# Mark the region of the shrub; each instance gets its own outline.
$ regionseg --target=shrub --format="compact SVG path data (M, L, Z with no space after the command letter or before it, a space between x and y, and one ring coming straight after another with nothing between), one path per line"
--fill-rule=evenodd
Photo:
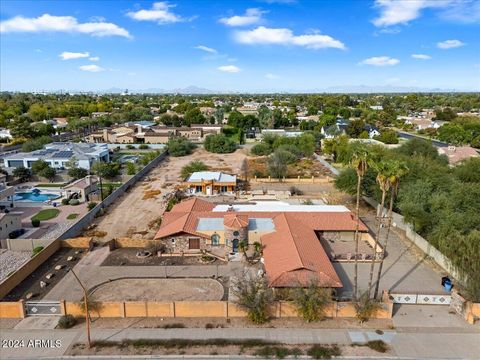
M305 321L309 322L321 320L325 315L325 309L331 300L331 293L329 289L324 289L312 282L308 288L296 288L294 291L294 301L298 313Z
M384 341L380 340L371 340L373 341L368 341L365 345L371 349L381 353L386 353L384 352L388 351L389 347Z
M150 145L145 144L141 144L140 146L139 144L139 149L143 150L151 148L148 146Z
M125 148L130 149L135 149L135 146L130 144L129 144L125 146L127 147Z
M360 296L359 300L355 303L356 312L356 316L360 323L366 322L373 316L374 316L381 306L379 302L374 299L370 298L368 293L366 292Z
M233 289L233 293L237 296L236 304L247 312L247 316L249 320L256 324L259 324L267 322L269 318L269 307L274 299L272 290L268 286L266 278L257 277L253 277L244 272L243 277L239 277L235 283Z
M181 328L185 328L185 325L181 323L173 323L171 324L166 324L161 327L164 329L170 329Z
M31 219L31 223L33 227L39 227L40 225L40 220L38 219Z
M275 357L279 359L283 359L290 355L292 355L299 356L295 354L294 353L293 355L291 350L285 347L277 346L267 346L263 347L255 353L255 355L260 357L265 358ZM300 353L301 355L301 350Z
M27 181L31 178L31 174L32 175L30 170L22 166L21 167L15 168L13 171L13 176L20 179L22 182L26 182Z
M271 147L268 144L264 143L260 143L253 146L250 151L253 155L260 156L269 155L272 151Z
M65 198L61 200L62 205L68 205L69 203L69 199Z
M59 319L58 324L58 328L63 329L68 329L72 327L76 324L76 318L71 315L64 315Z
M68 203L73 206L79 205L80 201L77 199L71 199Z
M43 246L38 246L33 249L33 254L34 256L41 252L44 248Z
M95 202L89 202L87 206L88 210L90 211L98 204Z
M313 345L306 353L314 359L329 359L333 356L340 356L341 354L341 350L335 345L331 346Z

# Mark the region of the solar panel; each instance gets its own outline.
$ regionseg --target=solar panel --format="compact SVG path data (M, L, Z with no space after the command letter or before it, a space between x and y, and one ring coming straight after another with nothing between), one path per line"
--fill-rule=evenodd
M53 155L54 158L69 158L73 155L73 151L60 151Z

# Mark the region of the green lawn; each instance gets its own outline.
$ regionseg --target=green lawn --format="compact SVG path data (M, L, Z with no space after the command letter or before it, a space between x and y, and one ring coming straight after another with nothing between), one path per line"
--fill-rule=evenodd
M77 218L79 214L75 213L71 213L73 214L69 214L67 217L68 220L73 220Z
M40 211L30 219L33 220L37 219L41 221L44 221L52 219L56 217L57 217L61 210L53 208L55 209L45 209Z
M68 184L66 183L40 183L36 185L36 187L53 188L59 188L63 187Z

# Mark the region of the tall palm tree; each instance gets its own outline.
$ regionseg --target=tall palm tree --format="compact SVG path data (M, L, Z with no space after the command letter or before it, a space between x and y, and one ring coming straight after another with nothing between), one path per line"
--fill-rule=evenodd
M355 210L356 220L354 240L355 242L355 249L354 260L355 264L354 279L354 288L353 295L355 300L357 299L358 291L358 258L359 236L359 228L360 224L359 209L361 189L362 180L366 173L369 156L367 148L359 143L354 143L352 147L350 159L350 166L356 171L357 175L356 207Z
M374 243L372 260L370 268L370 274L368 286L367 291L370 297L371 292L375 262L378 246L380 239L384 209L386 195L390 188L390 182L389 178L391 173L392 166L390 161L386 160L380 160L380 161L371 163L373 168L377 171L376 183L377 182L382 192L381 201L379 209L377 209L377 229L376 234L374 238Z
M397 194L400 178L408 172L408 168L404 162L400 161L391 161L391 170L390 175L388 178L391 190L389 208L387 218L387 230L383 246L381 260L378 270L377 275L377 280L375 285L374 298L378 296L379 287L383 265L388 244L389 236L391 228L392 222L393 205Z

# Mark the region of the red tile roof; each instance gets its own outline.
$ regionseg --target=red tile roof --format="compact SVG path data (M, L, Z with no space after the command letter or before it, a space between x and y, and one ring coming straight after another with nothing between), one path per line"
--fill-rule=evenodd
M224 225L229 228L233 229L237 229L245 227L247 227L249 223L247 215L242 215L235 213L229 213L225 215L224 216Z
M343 286L317 236L315 231L355 231L356 220L352 213L346 212L212 212L216 204L193 197L174 206L170 212L165 213L161 226L154 239L159 239L178 234L183 232L202 237L208 236L196 231L199 218L224 218L224 224L228 227L234 227L241 224L248 225L248 218L272 218L275 225L275 231L262 235L260 239L264 246L263 257L269 285L273 287L285 287L308 286L313 280L323 287L339 287ZM359 231L368 231L368 229L361 221Z

